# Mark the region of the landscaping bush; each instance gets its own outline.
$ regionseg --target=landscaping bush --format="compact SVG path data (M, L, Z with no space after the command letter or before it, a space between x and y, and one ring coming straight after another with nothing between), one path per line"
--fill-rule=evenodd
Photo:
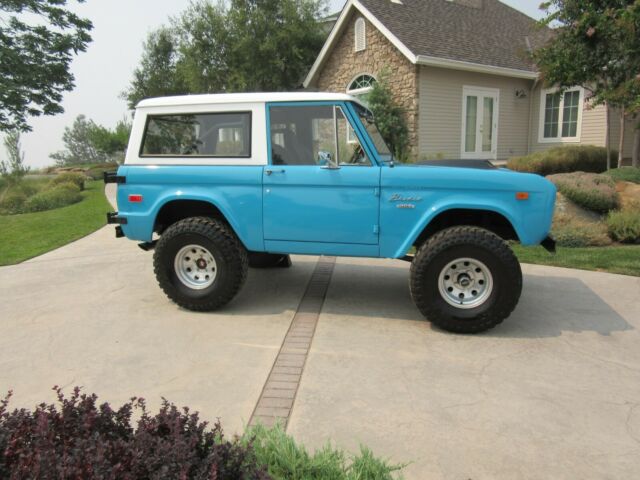
M24 205L27 200L27 196L21 191L17 190L13 190L6 193L4 197L0 203L0 213L5 215L9 215L18 214L22 212Z
M619 196L616 190L615 182L610 176L581 172L572 173L552 175L547 178L555 184L560 192L569 199L578 205L589 210L599 213L604 214L612 210L619 208L620 202Z
M607 175L611 176L615 181L625 181L640 184L640 168L632 167L623 167L619 168L613 169L607 172Z
M609 234L614 240L624 243L640 243L640 205L636 205L635 208L629 208L624 210L612 212L607 216L607 223Z
M552 148L548 150L534 153L527 156L513 158L508 161L507 168L516 171L534 173L545 176L553 174L577 172L578 171L594 173L601 173L607 171L606 149L602 147L588 146L565 146ZM612 152L611 155L613 159L617 158L617 152Z
M611 244L612 242L608 235L607 226L602 222L597 223L584 221L572 216L563 214L557 214L554 219L552 230L552 234L557 242L558 246L576 248L583 247L606 246Z
M75 183L71 182L64 182L56 184L52 189L50 185L50 190L59 189L68 190L70 191L79 193L81 190L79 186Z
M114 163L104 163L92 167L86 171L86 176L94 180L102 180L105 171L110 172L114 172L118 169L118 165Z
M82 200L82 195L77 191L73 191L66 188L59 188L58 187L48 190L46 190L31 197L25 202L24 209L25 212L36 212L54 209L70 205L78 202Z
M383 460L376 458L367 448L362 447L359 455L351 457L341 450L333 448L329 445L310 454L303 446L299 445L279 427L268 429L263 426L256 426L247 431L245 438L251 441L259 464L267 465L269 475L275 479L294 479L317 480L331 479L336 480L393 480L393 473L402 469L402 465L390 465Z
M190 413L188 409L179 410L164 400L158 415L148 415L143 399L133 399L115 411L107 403L97 406L97 396L81 394L77 387L69 399L65 397L57 386L58 405L41 404L32 412L22 409L9 413L7 409L9 396L0 403L0 478L28 478L51 479L74 478L90 479L105 478L130 479L269 479L265 469L257 463L251 444L225 438L218 422L212 430L200 420L197 413ZM130 425L134 410L142 413L135 429Z
M133 398L117 410L106 404L98 405L96 396L84 394L76 387L69 398L65 398L60 388L54 387L58 400L55 405L39 404L33 412L24 409L8 412L10 394L0 404L0 478L81 479L199 479L288 480L393 480L393 473L401 469L375 457L368 449L361 447L360 454L352 457L328 445L311 455L279 427L268 429L262 426L252 427L240 438L226 439L218 422L211 429L206 422L200 422L198 413L192 413L186 408L180 410L164 399L158 414L149 415L143 399ZM131 421L135 412L139 418L134 428Z
M50 185L53 187L60 184L69 182L74 183L81 189L79 190L84 190L84 184L86 177L83 173L69 172L65 172L58 175L52 179Z

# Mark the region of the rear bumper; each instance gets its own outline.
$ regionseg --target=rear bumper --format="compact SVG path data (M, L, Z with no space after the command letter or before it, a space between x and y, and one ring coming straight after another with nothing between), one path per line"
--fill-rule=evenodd
M109 212L105 215L107 215L107 224L124 225L126 225L128 222L126 217L120 217L118 212Z
M551 236L547 236L541 243L541 247L542 245L548 252L556 254L556 241Z

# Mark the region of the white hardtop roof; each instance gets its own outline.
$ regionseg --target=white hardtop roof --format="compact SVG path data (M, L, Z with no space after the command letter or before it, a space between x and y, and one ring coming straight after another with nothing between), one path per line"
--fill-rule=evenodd
M210 104L230 104L253 103L280 102L330 101L353 101L360 103L356 98L346 94L325 92L282 92L268 93L261 92L257 93L208 94L202 95L190 95L152 98L141 101L136 108L159 107L182 106Z

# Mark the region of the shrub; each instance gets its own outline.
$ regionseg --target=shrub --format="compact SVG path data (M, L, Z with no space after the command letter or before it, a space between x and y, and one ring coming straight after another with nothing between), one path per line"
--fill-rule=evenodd
M640 168L632 167L620 167L622 168L613 169L607 172L607 175L611 176L614 180L619 181L625 181L640 184Z
M94 180L103 180L103 175L105 171L112 172L116 171L119 165L115 163L104 163L93 166L85 172L87 177L89 177Z
M74 183L81 189L79 190L84 190L85 175L81 173L71 172L65 172L58 175L52 179L50 185L53 187L59 184L65 183L69 182Z
M180 410L165 400L158 414L152 416L147 412L144 399L133 399L115 411L106 403L98 406L96 395L81 394L77 387L69 398L65 398L60 389L55 387L58 398L57 405L40 404L33 413L23 409L7 412L9 396L0 403L0 478L81 478L85 479L104 478L133 479L146 478L219 479L269 479L264 469L258 465L250 442L246 445L237 439L226 440L219 423L209 430L206 423L200 421L197 413L190 413L187 408ZM134 410L142 413L135 429L130 425Z
M554 219L552 230L552 234L559 246L576 248L594 246L606 246L612 243L611 239L609 238L606 225L602 222L588 222L566 214L557 214Z
M44 191L33 196L27 200L24 206L24 212L32 212L45 211L70 205L78 202L82 200L82 196L78 191L74 191L64 188L57 188Z
M6 194L0 203L0 213L10 215L22 213L24 204L27 200L27 196L21 191L16 190L12 190Z
M624 243L640 243L640 205L636 205L635 208L629 208L624 210L612 212L607 216L607 223L609 234L614 240Z
M572 173L552 175L547 178L554 183L562 194L578 205L592 211L603 214L620 207L620 199L615 187L615 182L608 176L582 172L575 172Z
M506 167L516 171L534 173L545 176L553 174L577 172L578 171L594 173L601 173L607 171L606 149L602 147L590 146L566 146L562 147L558 147L521 157L516 157L509 160ZM612 151L611 156L615 159L618 153Z
M303 446L299 445L278 426L271 430L259 425L248 430L244 437L252 442L258 463L268 466L268 472L274 479L294 479L317 480L329 479L340 480L363 480L367 479L386 480L393 479L392 473L403 469L402 465L390 465L385 461L375 457L367 448L361 447L360 455L351 458L341 450L333 448L329 445L310 454Z
M78 193L82 190L80 188L76 183L70 182L62 182L55 185L51 188L53 186L50 186L49 190L56 190L58 189L67 190Z

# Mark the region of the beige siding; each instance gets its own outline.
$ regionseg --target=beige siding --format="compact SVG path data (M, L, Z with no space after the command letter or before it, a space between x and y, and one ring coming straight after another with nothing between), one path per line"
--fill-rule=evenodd
M523 89L529 94L534 81L491 75L422 66L420 70L419 79L419 153L430 157L440 154L448 158L457 158L461 156L463 96L463 86L499 89L500 95L498 125L498 160L505 160L513 156L525 155L527 153L529 125L530 102L529 98L516 98L516 90Z
M632 154L634 134L634 130L639 120L633 120L628 118L625 123L625 137L623 155L624 153L624 158L631 158ZM616 150L619 148L620 134L620 118L618 110L611 109L610 113L611 129L611 147Z
M543 112L541 112L541 93L544 88L539 84L535 89L532 99L532 117L533 119L531 131L531 152L545 150L554 147L566 145L590 145L605 146L606 124L606 109L602 106L598 106L592 107L588 105L583 106L582 119L582 125L579 142L565 143L555 143L539 142L540 119Z

